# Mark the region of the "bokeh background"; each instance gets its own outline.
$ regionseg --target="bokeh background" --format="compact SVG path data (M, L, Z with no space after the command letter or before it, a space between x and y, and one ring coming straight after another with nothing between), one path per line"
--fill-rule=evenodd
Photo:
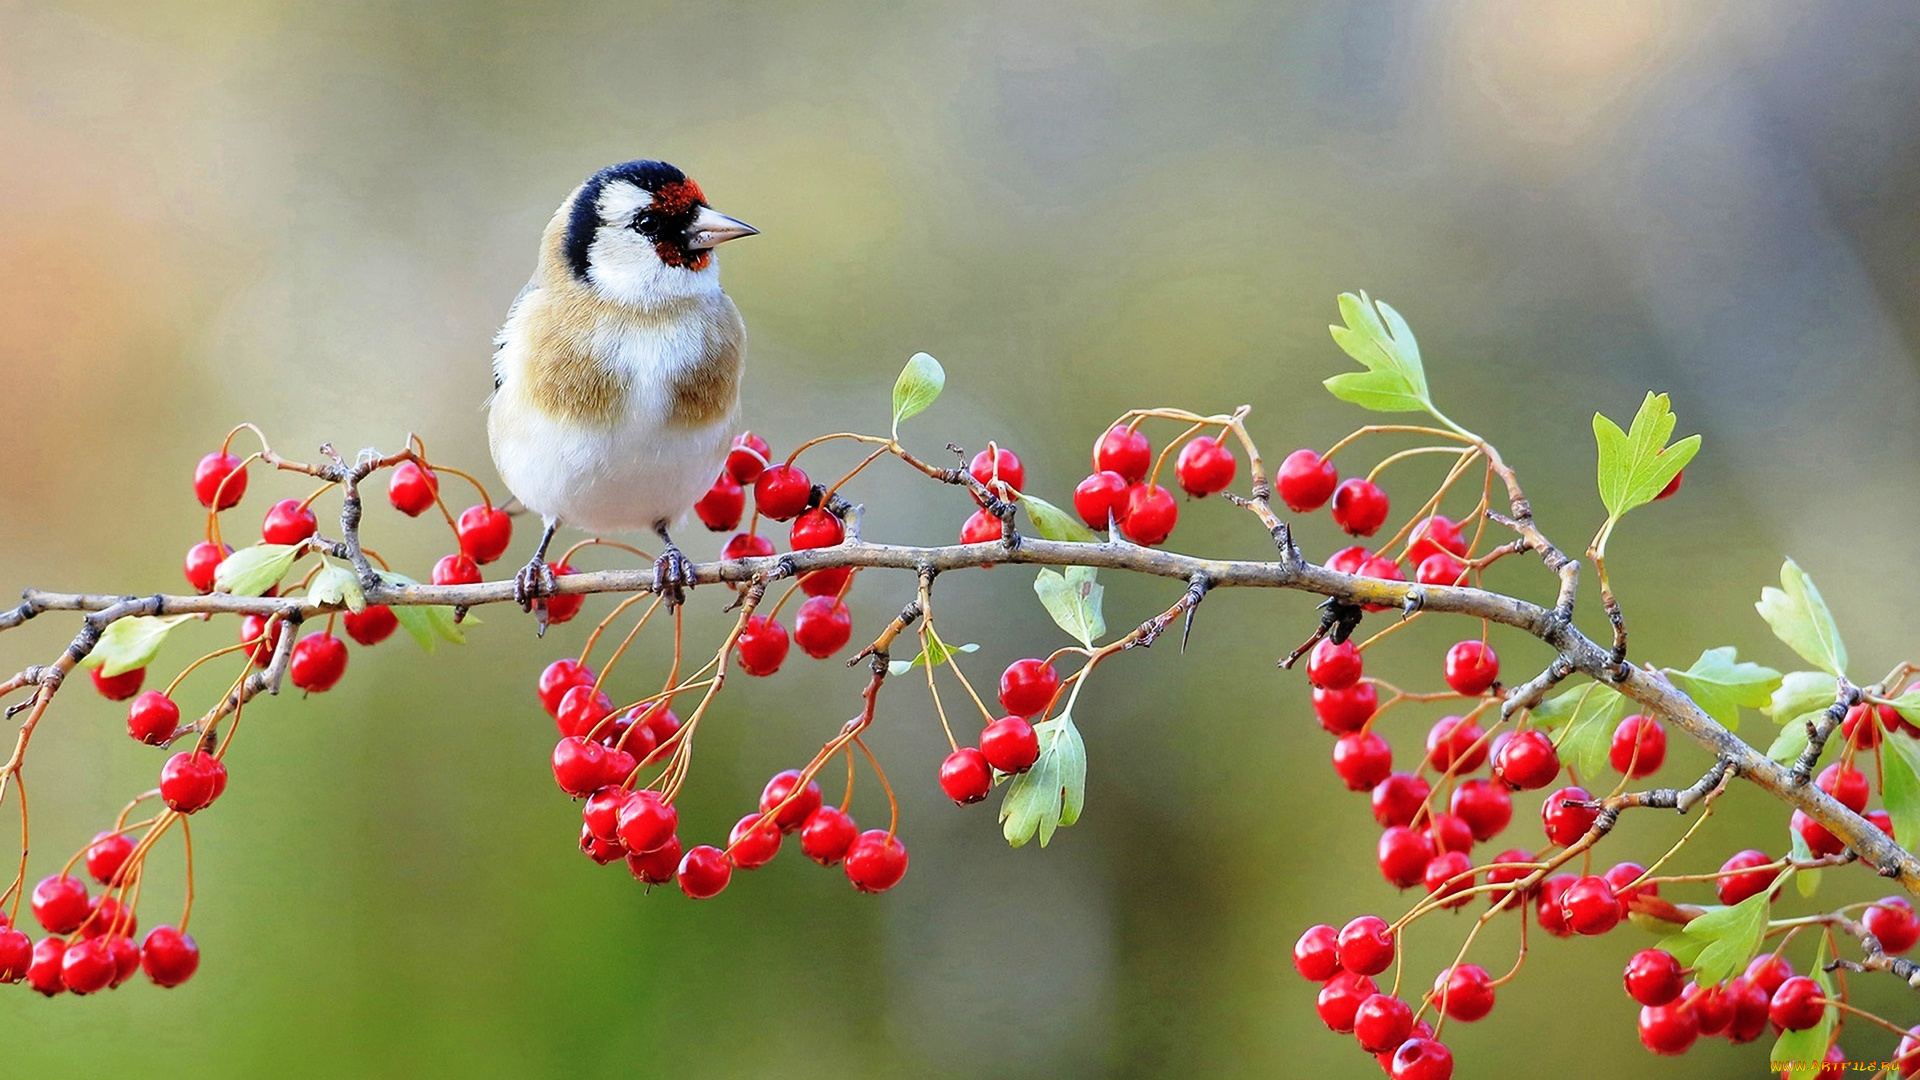
M1033 489L1063 503L1106 420L1131 405L1251 406L1269 452L1327 445L1364 418L1316 385L1346 364L1326 335L1337 291L1366 287L1412 320L1442 407L1503 445L1552 535L1577 548L1598 523L1589 414L1626 418L1649 387L1673 392L1683 428L1706 436L1681 498L1635 515L1612 546L1638 658L1683 666L1715 644L1789 667L1750 605L1790 552L1819 580L1865 673L1915 656L1914 538L1919 522L1920 19L1910 5L1532 0L1318 3L477 4L0 2L0 567L4 584L140 592L179 587L178 556L201 530L187 475L234 421L258 421L288 453L426 439L436 458L490 473L481 422L490 340L560 196L596 166L641 155L674 160L763 235L724 250L725 280L752 328L746 418L782 449L825 429L884 427L890 380L915 349L945 361L948 395L909 431L928 450L998 438L1023 454ZM913 871L892 894L865 898L791 851L707 905L641 888L575 852L576 808L553 791L533 679L548 659L577 650L592 617L537 640L512 612L488 611L471 644L426 657L404 638L354 653L348 680L322 698L262 700L234 751L231 793L197 824L199 977L169 994L141 984L92 1000L0 994L0 1073L180 1077L591 1077L665 1069L684 1077L1376 1076L1374 1065L1320 1026L1287 952L1305 925L1404 907L1374 871L1370 815L1333 777L1301 676L1271 665L1313 624L1308 597L1216 595L1184 656L1170 643L1105 667L1078 709L1092 767L1085 820L1047 848L1006 849L988 806L956 811L932 783L942 744L922 687L894 687L873 741L899 787ZM1489 1022L1449 1027L1464 1076L1508 1075L1576 1056L1587 1075L1756 1076L1767 1046L1703 1045L1681 1062L1642 1052L1617 972L1645 936L1628 928L1602 940L1539 946ZM860 678L797 653L777 678L733 686L707 729L683 811L689 838L709 841L854 711ZM61 698L31 753L36 879L91 836L160 763L83 684ZM942 581L940 617L951 639L984 642L974 676L1064 642L1032 598L1030 572L1007 568ZM874 537L944 541L971 506L893 468L856 483ZM1785 812L1737 790L1686 867L1706 871L1737 846L1784 847ZM1222 505L1189 505L1175 543L1188 550L1259 558L1262 535ZM1440 650L1471 629L1428 622L1369 663L1404 684L1438 686ZM369 542L422 578L449 536L376 508ZM0 640L7 670L51 658L73 626L51 616ZM1171 601L1169 584L1110 581L1108 613L1122 627ZM910 587L872 574L853 592L858 631L875 631ZM172 841L156 858L143 921L171 921L181 885ZM1444 964L1467 922L1441 919L1408 939L1416 973ZM1681 822L1636 818L1607 847L1642 860L1664 849ZM301 486L257 475L234 531ZM1509 566L1493 582L1540 598L1551 591L1538 566ZM1857 986L1904 1023L1916 1009L1891 979ZM178 664L232 628L182 630L162 659ZM1434 476L1416 463L1390 475L1404 513ZM622 671L636 693L665 666L657 641ZM1541 647L1496 635L1510 672L1537 668ZM1410 708L1388 726L1404 753L1433 717ZM1829 897L1877 896L1875 880L1829 873ZM1502 971L1512 927L1486 934L1474 955ZM690 626L712 636L723 596L700 592ZM1883 1058L1892 1040L1852 1025L1842 1043ZM1302 527L1316 556L1340 543L1324 515ZM1677 747L1668 773L1692 775L1706 757ZM869 781L855 812L883 816Z

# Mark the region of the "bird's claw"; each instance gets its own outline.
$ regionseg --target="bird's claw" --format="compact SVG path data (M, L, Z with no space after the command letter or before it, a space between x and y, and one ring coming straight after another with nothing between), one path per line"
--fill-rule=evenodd
M514 581L514 600L526 611L535 614L537 621L537 635L543 637L549 621L546 598L556 594L557 582L553 569L537 555L516 573Z
M654 562L654 591L674 607L684 603L686 589L693 587L695 583L693 564L676 546L668 542L663 552Z

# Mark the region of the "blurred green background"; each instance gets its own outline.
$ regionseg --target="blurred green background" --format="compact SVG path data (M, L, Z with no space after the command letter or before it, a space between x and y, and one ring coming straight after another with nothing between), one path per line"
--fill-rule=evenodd
M6 587L171 590L201 523L186 478L232 422L258 421L288 454L426 439L436 458L490 473L481 419L490 340L559 198L597 166L642 155L675 161L763 235L724 251L725 279L752 329L746 419L783 451L813 432L885 426L888 385L915 349L946 363L948 395L909 431L926 454L997 437L1024 456L1033 490L1064 503L1101 425L1128 406L1254 407L1253 428L1274 459L1366 421L1316 385L1346 363L1326 336L1336 292L1363 287L1397 305L1420 334L1437 399L1520 466L1546 530L1575 549L1598 523L1589 414L1626 418L1649 387L1673 392L1682 430L1707 438L1680 498L1639 514L1615 538L1613 567L1641 659L1683 666L1710 645L1789 667L1750 605L1790 552L1818 579L1865 673L1913 657L1920 448L1915 226L1920 225L1920 21L1909 4L1590 2L651 4L0 2L0 375L0 542ZM546 661L575 651L606 599L541 643L513 612L489 610L469 646L426 657L404 638L354 654L348 679L319 700L262 700L234 751L231 793L196 825L200 976L172 993L141 984L89 1000L0 993L0 1073L210 1077L622 1076L661 1069L683 1077L1377 1076L1349 1039L1323 1030L1287 953L1305 925L1405 907L1374 871L1372 819L1332 774L1301 676L1271 664L1313 625L1309 597L1220 594L1208 600L1185 656L1171 642L1104 667L1078 708L1092 770L1085 819L1047 848L1006 849L989 806L955 810L932 783L943 745L921 686L894 686L872 741L898 786L913 870L892 894L865 898L791 851L706 905L640 887L576 853L577 808L555 793L545 761L554 735L530 688ZM1751 1076L1763 1070L1766 1043L1656 1060L1638 1047L1617 972L1645 935L1627 928L1603 940L1537 945L1490 1021L1448 1028L1464 1077L1510 1075L1577 1052L1588 1076ZM855 709L860 677L796 653L777 678L736 683L704 731L682 832L713 841L778 769L799 763ZM37 879L90 837L160 764L83 683L60 698L30 755ZM943 579L940 618L951 639L984 642L974 678L1061 643L1018 568ZM855 483L872 538L943 542L971 508L961 495L882 467ZM1742 789L1682 867L1703 872L1737 846L1785 847L1785 812ZM1373 656L1371 670L1410 685L1438 686L1440 650L1472 628L1425 622ZM1261 558L1262 534L1213 503L1185 506L1176 547ZM376 507L368 542L422 578L447 534ZM51 615L0 640L7 670L52 658L74 625ZM911 586L870 574L853 592L857 634L877 631ZM1108 616L1123 627L1172 601L1169 583L1110 581ZM1439 919L1408 937L1415 974L1447 962L1467 921ZM176 918L179 847L156 854L142 922ZM1618 857L1657 855L1683 822L1645 817L1607 843ZM244 536L270 501L305 489L260 473L229 528ZM1889 979L1855 980L1865 1002L1912 1021L1912 998ZM229 625L179 633L162 666L229 641ZM1552 593L1538 565L1510 565L1491 581L1539 599ZM665 670L657 640L620 671L635 694ZM1435 475L1421 462L1389 475L1403 514ZM1409 708L1386 726L1404 758L1433 717ZM1510 674L1544 663L1542 647L1496 634ZM1829 873L1826 897L1878 896L1866 872ZM1484 935L1474 957L1504 970L1512 926ZM699 592L689 625L716 634L722 593ZM1853 1024L1842 1045L1884 1058L1892 1040ZM1302 527L1316 558L1341 542L1322 515ZM1707 763L1691 745L1671 754L1674 780ZM204 708L218 678L195 677L185 703ZM1521 800L1513 838L1533 837L1533 800ZM883 819L868 782L855 812Z

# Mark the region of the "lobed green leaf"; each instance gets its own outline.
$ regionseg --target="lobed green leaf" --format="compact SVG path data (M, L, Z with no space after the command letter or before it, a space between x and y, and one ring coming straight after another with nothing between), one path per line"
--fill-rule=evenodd
M1835 677L1844 677L1848 657L1832 615L1812 580L1789 558L1784 562L1781 572L1782 588L1764 587L1756 609L1778 638L1810 663Z
M1559 753L1583 778L1598 775L1607 765L1613 732L1627 712L1629 701L1617 691L1598 683L1589 683L1565 692L1535 707L1530 714L1535 725L1550 730L1557 727L1566 728L1555 743Z
M1702 438L1694 434L1668 447L1667 443L1677 422L1667 394L1647 393L1628 431L1623 432L1612 420L1597 412L1592 422L1598 450L1598 484L1602 500L1613 520L1653 500L1698 452Z
M1084 744L1068 713L1033 726L1040 740L1040 756L1032 768L1009 781L999 816L1005 838L1012 847L1021 847L1038 833L1042 848L1047 845L1058 827L1074 825L1083 810L1086 769Z
M1742 971L1758 950L1770 915L1769 889L1730 907L1711 906L1686 924L1681 933L1664 939L1658 947L1671 953L1684 964L1693 967L1695 980L1702 986L1718 985Z
M400 624L423 650L431 654L435 651L437 640L445 640L455 644L465 644L466 637L462 624L454 619L454 608L443 605L413 605L397 604L390 607ZM376 571L378 577L388 584L400 586L418 584L413 579L387 571ZM466 623L477 625L479 620L469 612Z
M1049 569L1040 570L1034 585L1036 594L1056 624L1090 649L1107 632L1102 610L1103 587L1097 583L1095 569L1081 566L1070 566L1062 573Z
M240 549L227 556L215 569L215 590L238 596L260 596L279 584L304 545L262 544Z
M1332 325L1329 332L1341 349L1368 369L1363 372L1346 372L1326 379L1324 384L1335 397L1374 411L1395 412L1433 410L1416 339L1404 319L1385 302L1372 301L1363 290L1360 294L1342 293L1337 303L1346 326Z
M81 666L100 668L103 676L109 677L147 666L156 656L168 632L175 627L193 619L192 614L168 617L130 616L118 619L107 626Z
M1738 661L1735 647L1729 646L1706 650L1686 672L1667 670L1671 682L1687 693L1707 713L1729 730L1737 730L1740 707L1758 709L1769 706L1782 680L1781 672L1754 663Z
M365 596L356 572L328 561L307 585L307 599L316 604L343 604L351 612L358 613L364 611L367 605Z

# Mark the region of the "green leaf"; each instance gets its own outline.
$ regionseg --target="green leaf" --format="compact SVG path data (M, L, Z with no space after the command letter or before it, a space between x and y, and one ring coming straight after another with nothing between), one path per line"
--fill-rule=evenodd
M1094 568L1071 565L1064 574L1050 569L1040 571L1033 588L1055 623L1090 649L1106 631L1102 608L1103 587L1097 583Z
M1628 433L1599 412L1594 415L1593 426L1598 448L1598 480L1601 497L1612 519L1617 519L1633 509L1652 501L1698 452L1702 438L1694 434L1670 446L1666 445L1676 424L1668 395L1649 392L1638 410Z
M1892 821L1894 840L1910 851L1920 840L1920 743L1904 732L1889 732L1883 738L1881 758L1883 804Z
M1590 683L1565 692L1533 709L1531 715L1535 725L1549 729L1564 726L1565 730L1555 743L1561 758L1572 766L1583 780L1598 775L1607 765L1613 731L1626 713L1629 702L1622 694L1598 683Z
M1737 730L1740 707L1759 709L1769 705L1782 680L1781 672L1754 663L1738 661L1735 647L1728 646L1705 651L1691 668L1684 672L1668 670L1670 681L1683 690L1707 713L1729 730Z
M1910 723L1920 725L1920 686L1916 686L1898 697L1891 700L1890 704L1900 715Z
M227 556L215 569L215 590L239 596L260 596L279 584L296 557L303 549L303 545L263 544L239 549Z
M1069 514L1045 500L1033 495L1022 493L1018 496L1036 532L1041 538L1055 541L1093 543L1098 542L1098 536L1084 525L1076 516Z
M358 613L364 611L367 605L365 596L356 574L350 569L328 562L315 575L306 589L309 601L316 604L344 604L349 612Z
M192 614L168 617L130 616L118 619L108 625L81 666L101 668L101 676L109 677L147 666L155 657L168 632L176 626L193 619Z
M1340 348L1368 369L1363 372L1347 372L1326 379L1324 385L1337 398L1378 412L1433 411L1417 343L1405 320L1386 303L1372 301L1364 291L1358 295L1343 292L1337 301L1345 326L1333 325L1328 328Z
M1823 869L1802 869L1795 872L1794 879L1797 892L1804 898L1812 898L1815 894L1823 877ZM1789 829L1791 840L1789 857L1798 861L1807 861L1813 858L1812 851L1798 830Z
M1813 1072L1824 1059L1833 1038L1833 1029L1838 1013L1837 1007L1828 1004L1818 1023L1812 1027L1796 1031L1785 1031L1779 1036L1769 1056L1770 1068L1784 1070L1789 1062L1799 1063L1799 1068L1792 1074L1819 1075ZM1829 957L1826 936L1822 935L1814 966L1810 970L1810 974L1821 986L1829 1001L1835 995L1830 973L1823 970Z
M1658 946L1694 969L1695 980L1702 986L1717 985L1743 970L1760 946L1770 914L1769 889L1730 907L1712 906L1690 921L1681 933L1664 939Z
M464 629L454 618L454 610L451 606L394 604L389 606L400 624L425 652L434 653L437 638L457 644L464 644L466 640ZM386 571L376 571L377 576L387 584L399 586L418 584L406 576ZM479 620L469 613L466 623L477 625Z
M999 817L1009 845L1020 848L1038 832L1042 848L1047 845L1057 827L1074 825L1083 810L1086 767L1084 744L1068 713L1033 726L1040 740L1040 756L1031 769L1014 777L1008 785Z
M897 439L899 423L924 411L934 403L944 387L945 377L943 368L935 358L922 351L912 356L897 379L893 391L893 434Z
M890 661L889 674L893 676L903 675L917 667L936 666L947 662L954 654L975 652L981 647L975 643L969 643L958 646L948 646L938 637L937 633L929 629L926 635L926 644L918 655L911 661Z
M1781 573L1782 588L1765 587L1756 608L1778 638L1810 663L1836 677L1843 677L1847 664L1847 653L1831 613L1811 579L1789 558L1784 562Z
M1800 671L1788 673L1782 677L1781 683L1772 694L1767 711L1777 724L1788 725L1811 714L1823 713L1836 699L1837 687L1834 677L1822 672Z

